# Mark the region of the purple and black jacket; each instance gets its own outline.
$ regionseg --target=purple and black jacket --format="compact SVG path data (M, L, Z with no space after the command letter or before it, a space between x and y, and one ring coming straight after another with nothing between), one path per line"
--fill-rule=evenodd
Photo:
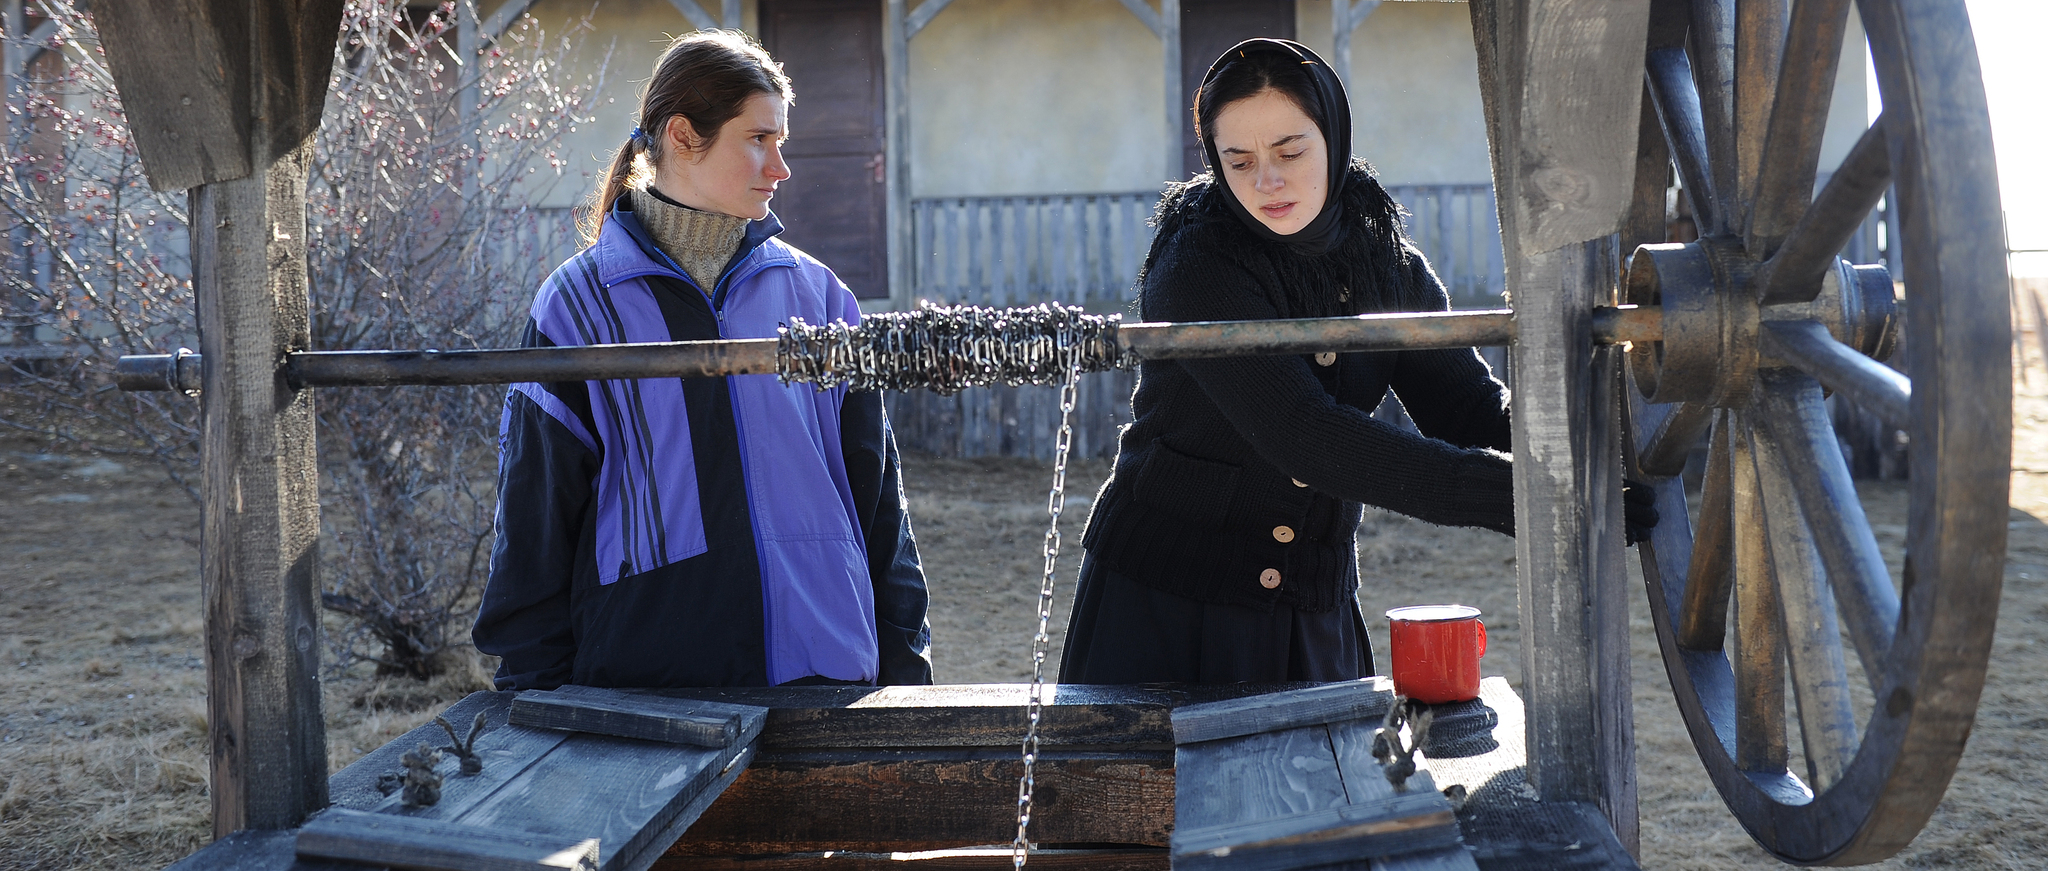
M477 648L500 657L499 689L550 688L568 683L596 686L753 686L824 680L881 684L930 683L928 594L901 492L898 458L879 394L781 385L773 375L515 384L508 393L500 436L500 496L489 576L473 635ZM861 317L854 296L825 265L777 239L781 226L774 216L748 224L745 241L708 295L654 245L622 198L593 244L560 266L537 293L523 345L539 347L770 336L793 315L815 324Z

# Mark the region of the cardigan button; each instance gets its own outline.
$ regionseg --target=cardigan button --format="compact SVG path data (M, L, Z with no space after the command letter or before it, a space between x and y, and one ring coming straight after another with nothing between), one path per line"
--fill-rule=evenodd
M1316 354L1314 358L1317 364L1323 366L1331 366L1336 362L1337 356L1334 352L1322 352Z
M1297 479L1290 479L1293 485L1299 488L1306 488L1308 485Z
M1295 531L1284 525L1273 527L1272 534L1274 539L1281 543L1290 543L1295 537Z
M1259 582L1263 588L1270 589L1275 589L1281 584L1281 577L1280 573L1277 569L1267 568L1260 573Z

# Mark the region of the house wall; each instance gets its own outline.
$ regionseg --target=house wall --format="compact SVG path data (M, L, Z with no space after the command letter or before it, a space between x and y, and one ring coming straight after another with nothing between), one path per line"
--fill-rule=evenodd
M1108 0L956 0L909 42L911 197L1134 191L1157 189L1168 175L1162 165L1166 151L1162 48L1158 38L1119 3Z
M579 124L563 137L563 165L559 177L546 166L536 168L529 181L538 206L548 208L577 205L587 196L634 125L640 87L650 76L655 62L672 38L694 31L696 27L668 0L542 0L528 10L552 40L566 35L580 43L561 79L574 85L602 72L606 74L606 101L598 102L590 122ZM750 0L742 5L747 30L756 32L755 3ZM496 8L497 0L479 0L486 13ZM587 16L591 28L577 30ZM713 1L708 9L715 17L718 4ZM801 83L796 83L801 100Z
M1352 35L1349 95L1353 113L1353 152L1373 164L1384 181L1391 184L1489 183L1491 171L1468 8L1464 2L1387 2L1380 5ZM1330 0L1298 0L1297 29L1302 43L1328 58L1333 52L1332 16Z
M911 41L909 79L913 198L1153 190L1166 178L1160 41L1120 4L1109 0L956 0ZM1371 161L1392 184L1486 183L1491 176L1467 6L1461 2L1385 2L1352 35L1353 152ZM565 138L563 176L555 178L543 167L532 181L542 206L568 206L584 196L630 128L637 91L669 37L690 31L690 23L666 0L604 0L593 9L588 0L540 0L531 11L553 35L589 14L592 26L567 74L574 80L608 66L610 101ZM1820 163L1822 173L1833 169L1867 124L1863 30L1853 16L1842 61ZM1332 50L1330 0L1297 0L1297 31L1303 44L1327 55ZM748 26L754 26L756 3L743 4ZM801 101L804 82L794 82Z

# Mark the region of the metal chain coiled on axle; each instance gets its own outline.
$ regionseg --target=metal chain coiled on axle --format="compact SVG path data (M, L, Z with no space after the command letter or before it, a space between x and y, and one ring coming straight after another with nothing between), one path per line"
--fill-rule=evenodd
M1028 307L997 309L970 306L940 306L928 302L909 312L879 312L865 315L857 326L840 321L814 326L794 317L779 332L777 367L782 382L813 382L821 389L844 384L855 390L928 390L949 396L969 387L994 385L1057 384L1071 373L1099 372L1129 366L1131 360L1116 337L1120 315L1092 315L1077 307L1051 303Z

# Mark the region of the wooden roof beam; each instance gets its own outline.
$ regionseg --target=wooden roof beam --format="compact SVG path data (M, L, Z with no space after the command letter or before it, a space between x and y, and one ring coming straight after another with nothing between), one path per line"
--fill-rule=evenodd
M708 30L722 28L736 30L741 29L741 7L740 0L722 0L720 14L717 19L696 0L670 0L671 5L675 8L698 30Z

